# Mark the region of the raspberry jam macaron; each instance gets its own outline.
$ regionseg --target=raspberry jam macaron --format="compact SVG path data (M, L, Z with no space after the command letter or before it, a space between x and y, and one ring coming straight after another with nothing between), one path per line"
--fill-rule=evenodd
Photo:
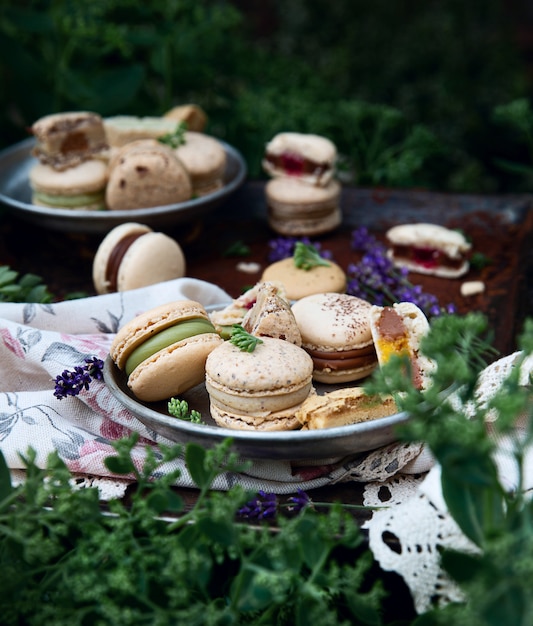
M206 388L209 395L211 416L218 425L231 429L261 431L292 430L301 427L296 413L301 404L314 390L312 383L313 363L308 354L300 347L283 339L263 337L252 351L245 351L230 341L226 341L210 353L206 362Z
M181 394L204 381L205 373L205 365L208 354L223 342L210 321L204 308L200 303L190 300L182 300L166 304L144 312L123 326L116 335L110 348L110 356L119 369L126 373L128 387L139 400L149 402L164 400Z
M330 140L320 135L291 132L281 132L273 137L266 145L262 165L267 174L273 177L290 177L314 186L325 186L332 180L337 156L337 150L335 144Z
M130 290L182 277L185 275L186 263L183 252L177 241L163 233L155 232L148 226L133 222L129 222L120 225L111 230L102 241L96 252L93 262L93 283L97 294L111 293Z
M361 379L369 375L377 367L377 358L370 326L370 310L372 305L361 299L347 294L323 293L305 297L294 303L292 309L302 336L302 346L312 358L314 366L313 376L314 380L325 383L335 383L348 382Z

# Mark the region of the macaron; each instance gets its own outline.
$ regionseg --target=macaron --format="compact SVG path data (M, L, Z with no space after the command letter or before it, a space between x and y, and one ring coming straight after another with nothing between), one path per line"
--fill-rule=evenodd
M165 135L175 132L179 123L174 120L156 116L150 116L142 117L130 115L118 115L104 118L103 123L108 143L110 147L114 148L121 147L131 142L142 139L156 139Z
M35 121L30 129L36 140L36 144L32 151L33 156L37 157L41 163L48 165L57 170L61 170L78 165L86 160L96 158L107 159L108 145L102 118L99 114L87 111L65 112L47 115Z
M202 108L195 104L185 104L183 105L177 105L166 112L163 116L166 119L172 120L176 122L183 122L186 124L187 130L197 132L204 132L208 119L206 114Z
M423 311L412 302L401 302L385 307L373 305L370 310L370 326L379 364L381 366L387 363L393 355L405 356L409 359L413 384L418 389L425 389L429 387L431 380L431 372L434 368L434 363L420 351L421 342L423 338L429 331L429 323Z
M386 231L386 236L389 246L387 253L395 265L417 273L438 276L444 278L457 278L467 273L469 269L469 263L467 255L471 248L471 244L461 232L440 225L428 223L399 224Z
M371 304L357 297L346 294L330 293L324 293L308 296L299 300L291 306L302 336L302 346L312 358L314 366L313 377L315 381L326 383L343 383L361 379L369 375L376 367L378 363L370 326L370 316Z
M332 180L337 156L337 152L335 144L325 137L318 135L293 132L283 132L276 135L266 144L262 165L267 174L273 177L287 177L300 180L314 186L325 186Z
M224 427L239 430L264 431L291 430L301 427L296 414L301 403L314 391L312 384L313 363L308 354L301 348L290 342L275 338L264 337L252 352L243 351L228 340L209 353L206 363L206 389L209 395L211 416L217 424Z
M277 177L268 181L265 187L265 194L267 206L267 220L271 228L278 233L285 236L311 236L323 234L332 231L340 225L342 218L340 203L341 186L338 181L332 180L324 186L314 186L307 184L296 178Z
M273 263L264 269L261 280L272 282L281 283L289 300L297 300L313 294L329 292L344 293L346 289L346 275L343 269L336 263L328 259L326 265L317 265L305 270L297 266L293 257L289 257Z
M107 182L108 168L104 161L97 159L90 159L68 168L59 171L50 165L39 162L30 169L29 176L29 182L32 192L32 201L34 205L54 208L78 210L105 210L105 190Z
M204 381L205 373L205 365L208 354L224 341L215 331L204 308L200 303L190 300L181 300L159 306L140 314L122 327L115 336L110 348L110 356L120 370L124 371L127 377L127 385L139 400L149 402L164 400L178 396Z
M203 196L213 192L223 187L226 164L226 153L222 145L216 138L197 132L188 131L183 134L185 143L174 149L174 153L183 164L189 174L192 186L192 196Z
M175 204L191 199L192 189L189 175L182 163L176 156L171 148L154 140L147 139L132 142L125 145L112 157L109 167L109 177L106 189L106 204L109 210L130 210Z
M186 264L184 253L177 241L163 233L155 232L148 226L133 222L129 222L120 225L111 230L100 243L93 260L92 275L94 287L98 294L126 291L178 278L185 276Z
M301 334L289 303L285 297L280 294L276 283L264 282L259 287L256 301L243 318L242 325L247 332L257 337L273 337L285 340L295 344L301 347Z
M316 394L308 398L302 405L297 413L303 429L310 430L343 426L370 421L398 413L398 408L392 396L368 395L362 387L344 387L321 395Z

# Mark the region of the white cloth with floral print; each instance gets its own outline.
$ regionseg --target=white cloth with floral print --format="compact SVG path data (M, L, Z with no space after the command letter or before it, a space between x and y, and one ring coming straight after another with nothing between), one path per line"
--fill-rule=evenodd
M38 464L45 467L49 453L56 451L74 474L95 477L110 477L103 460L114 452L112 442L134 431L140 432L141 440L134 452L141 462L146 446L154 446L159 441L168 442L146 427L117 401L103 382L95 381L78 396L61 399L54 398L55 378L64 371L83 364L85 358L95 356L105 360L112 340L118 328L143 311L163 303L181 299L193 299L206 306L227 302L232 298L216 285L190 278L183 278L140 289L51 304L0 303L0 447L11 470L22 470L25 466L19 454L25 454L30 446L36 450ZM242 476L220 476L213 487L226 490L238 479L247 489L289 493L341 481L356 480L381 480L403 469L409 471L428 470L432 460L422 455L422 446L416 445L394 444L369 455L323 465L296 466L287 461L254 460L250 469ZM178 460L182 474L179 485L194 486L182 461Z

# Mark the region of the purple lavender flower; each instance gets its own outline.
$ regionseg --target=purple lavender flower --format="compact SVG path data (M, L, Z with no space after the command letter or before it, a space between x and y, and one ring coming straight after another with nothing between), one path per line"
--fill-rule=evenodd
M276 494L270 493L260 490L255 498L254 498L247 503L237 512L238 516L248 519L254 519L258 520L276 518L278 507L278 502Z
M289 510L293 512L297 513L301 511L308 506L312 506L312 502L310 498L307 493L300 489L298 489L297 494L288 498L289 506Z
M85 366L77 366L71 371L65 370L55 378L55 387L54 396L60 400L69 396L77 396L83 389L88 390L92 380L102 380L103 376L103 361L95 356L91 358L85 358Z
M432 294L424 293L420 285L413 285L408 279L408 270L404 268L397 268L387 256L387 248L368 232L367 227L360 227L352 232L351 237L352 248L363 253L361 260L357 263L350 264L347 269L347 293L359 297L379 306L384 306L403 301L411 302L420 308L428 316L437 316L445 312L451 313L455 311L455 305L449 304L445 307L441 307L436 296Z

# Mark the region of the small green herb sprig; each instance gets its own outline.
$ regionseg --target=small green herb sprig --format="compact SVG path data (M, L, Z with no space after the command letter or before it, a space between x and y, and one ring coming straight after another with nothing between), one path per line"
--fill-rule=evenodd
M174 132L166 134L158 138L158 141L163 144L167 145L174 149L177 148L186 143L185 137L185 133L187 130L187 124L184 122L179 122Z
M239 324L233 324L231 335L229 342L238 347L242 351L248 352L250 353L254 351L258 344L264 343L261 339L249 333Z
M46 286L42 283L42 279L37 275L29 273L23 275L7 266L0 266L0 301L8 302L47 303L52 301L53 297Z
M190 410L187 401L172 397L168 402L168 411L172 416L185 421L189 421L193 423L202 423L202 418L201 413L196 410Z
M294 246L293 259L296 267L303 270L308 271L314 267L321 266L329 267L330 263L320 255L319 251L311 244L306 244L300 241L297 241Z

